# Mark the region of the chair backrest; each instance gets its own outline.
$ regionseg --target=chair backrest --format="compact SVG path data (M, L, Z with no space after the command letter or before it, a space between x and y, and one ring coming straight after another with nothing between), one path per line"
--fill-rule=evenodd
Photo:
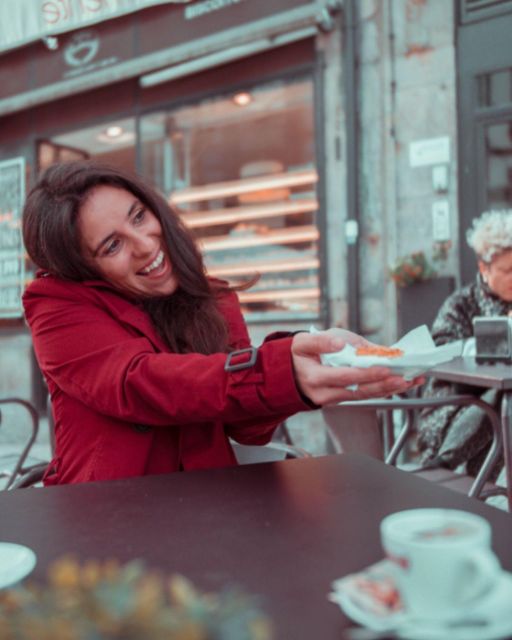
M8 488L10 490L39 486L43 486L43 477L48 465L46 462L44 462L33 466L19 473L14 479Z
M471 497L476 497L482 499L489 495L507 495L509 504L512 504L512 487L505 488L492 485L489 480L492 471L499 459L502 451L502 437L500 417L494 408L488 403L476 396L470 395L453 395L442 397L378 399L347 402L333 407L334 413L340 406L344 409L361 409L379 411L389 414L398 409L404 412L406 418L398 436L385 456L386 463L396 465L398 456L414 429L414 413L426 407L432 408L449 405L456 406L477 406L486 414L491 424L493 432L493 440L490 448L476 478L472 478L461 488ZM416 469L415 473L431 474L432 466ZM343 433L344 425L338 422L338 428L338 433ZM339 422L342 412L337 411L337 418ZM443 478L450 472L443 469ZM323 410L328 413L331 407L327 407ZM458 489L454 484L453 488Z
M0 477L6 478L6 483L3 489L9 489L12 485L17 477L23 472L25 462L36 439L39 431L39 415L34 405L29 401L16 397L5 397L0 399L0 405L16 405L20 406L27 411L30 417L30 425L31 429L28 438L25 443L21 445L21 450L15 456L15 461L13 466L6 469L0 473ZM1 418L5 422L5 417ZM5 412L1 415L5 416Z
M266 445L260 446L243 445L232 440L230 441L239 464L249 464L265 462L273 462L283 460L287 458L294 458L311 457L311 455L303 449L299 447L279 442L271 442Z
M381 460L385 459L382 432L378 414L375 409L362 406L355 406L355 403L332 405L322 408L322 414L327 432L329 452L334 453L344 453L359 452Z

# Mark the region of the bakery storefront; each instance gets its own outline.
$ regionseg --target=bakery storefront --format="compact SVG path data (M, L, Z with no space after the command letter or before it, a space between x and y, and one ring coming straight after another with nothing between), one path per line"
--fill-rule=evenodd
M278 327L342 324L347 320L346 272L346 188L341 9L338 2L303 0L211 0L195 2L109 2L105 0L54 0L41 3L42 19L25 34L3 34L0 65L0 339L24 333L19 296L25 282L33 276L33 268L25 259L19 233L19 217L24 195L39 171L53 162L88 157L134 170L149 178L179 209L203 249L209 274L235 282L260 274L258 283L240 296L256 344L262 335Z

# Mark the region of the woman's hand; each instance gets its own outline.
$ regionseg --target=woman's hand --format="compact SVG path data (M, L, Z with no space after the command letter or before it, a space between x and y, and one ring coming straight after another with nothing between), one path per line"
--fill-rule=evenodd
M320 354L339 351L348 343L354 346L370 345L370 343L360 336L349 331L338 329L331 329L314 334L303 332L296 334L293 339L291 352L297 385L302 394L315 404L321 406L345 401L384 397L405 392L412 387L424 382L423 378L418 378L412 381L405 381L403 377L395 375L385 366L374 366L366 368L344 367L332 367L321 364ZM346 388L357 385L353 390Z

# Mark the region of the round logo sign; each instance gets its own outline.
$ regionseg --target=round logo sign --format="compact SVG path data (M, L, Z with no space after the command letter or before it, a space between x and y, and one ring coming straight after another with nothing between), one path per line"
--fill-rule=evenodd
M92 61L97 54L99 49L100 41L96 33L92 31L82 31L73 35L67 44L64 49L64 58L66 63L70 66L77 67L85 65Z

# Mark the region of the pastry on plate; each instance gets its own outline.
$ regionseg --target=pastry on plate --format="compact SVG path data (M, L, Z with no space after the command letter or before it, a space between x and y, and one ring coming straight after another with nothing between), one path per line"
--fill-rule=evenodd
M361 356L374 356L390 358L396 358L404 355L404 351L398 348L381 346L377 345L369 345L356 348L356 355Z

